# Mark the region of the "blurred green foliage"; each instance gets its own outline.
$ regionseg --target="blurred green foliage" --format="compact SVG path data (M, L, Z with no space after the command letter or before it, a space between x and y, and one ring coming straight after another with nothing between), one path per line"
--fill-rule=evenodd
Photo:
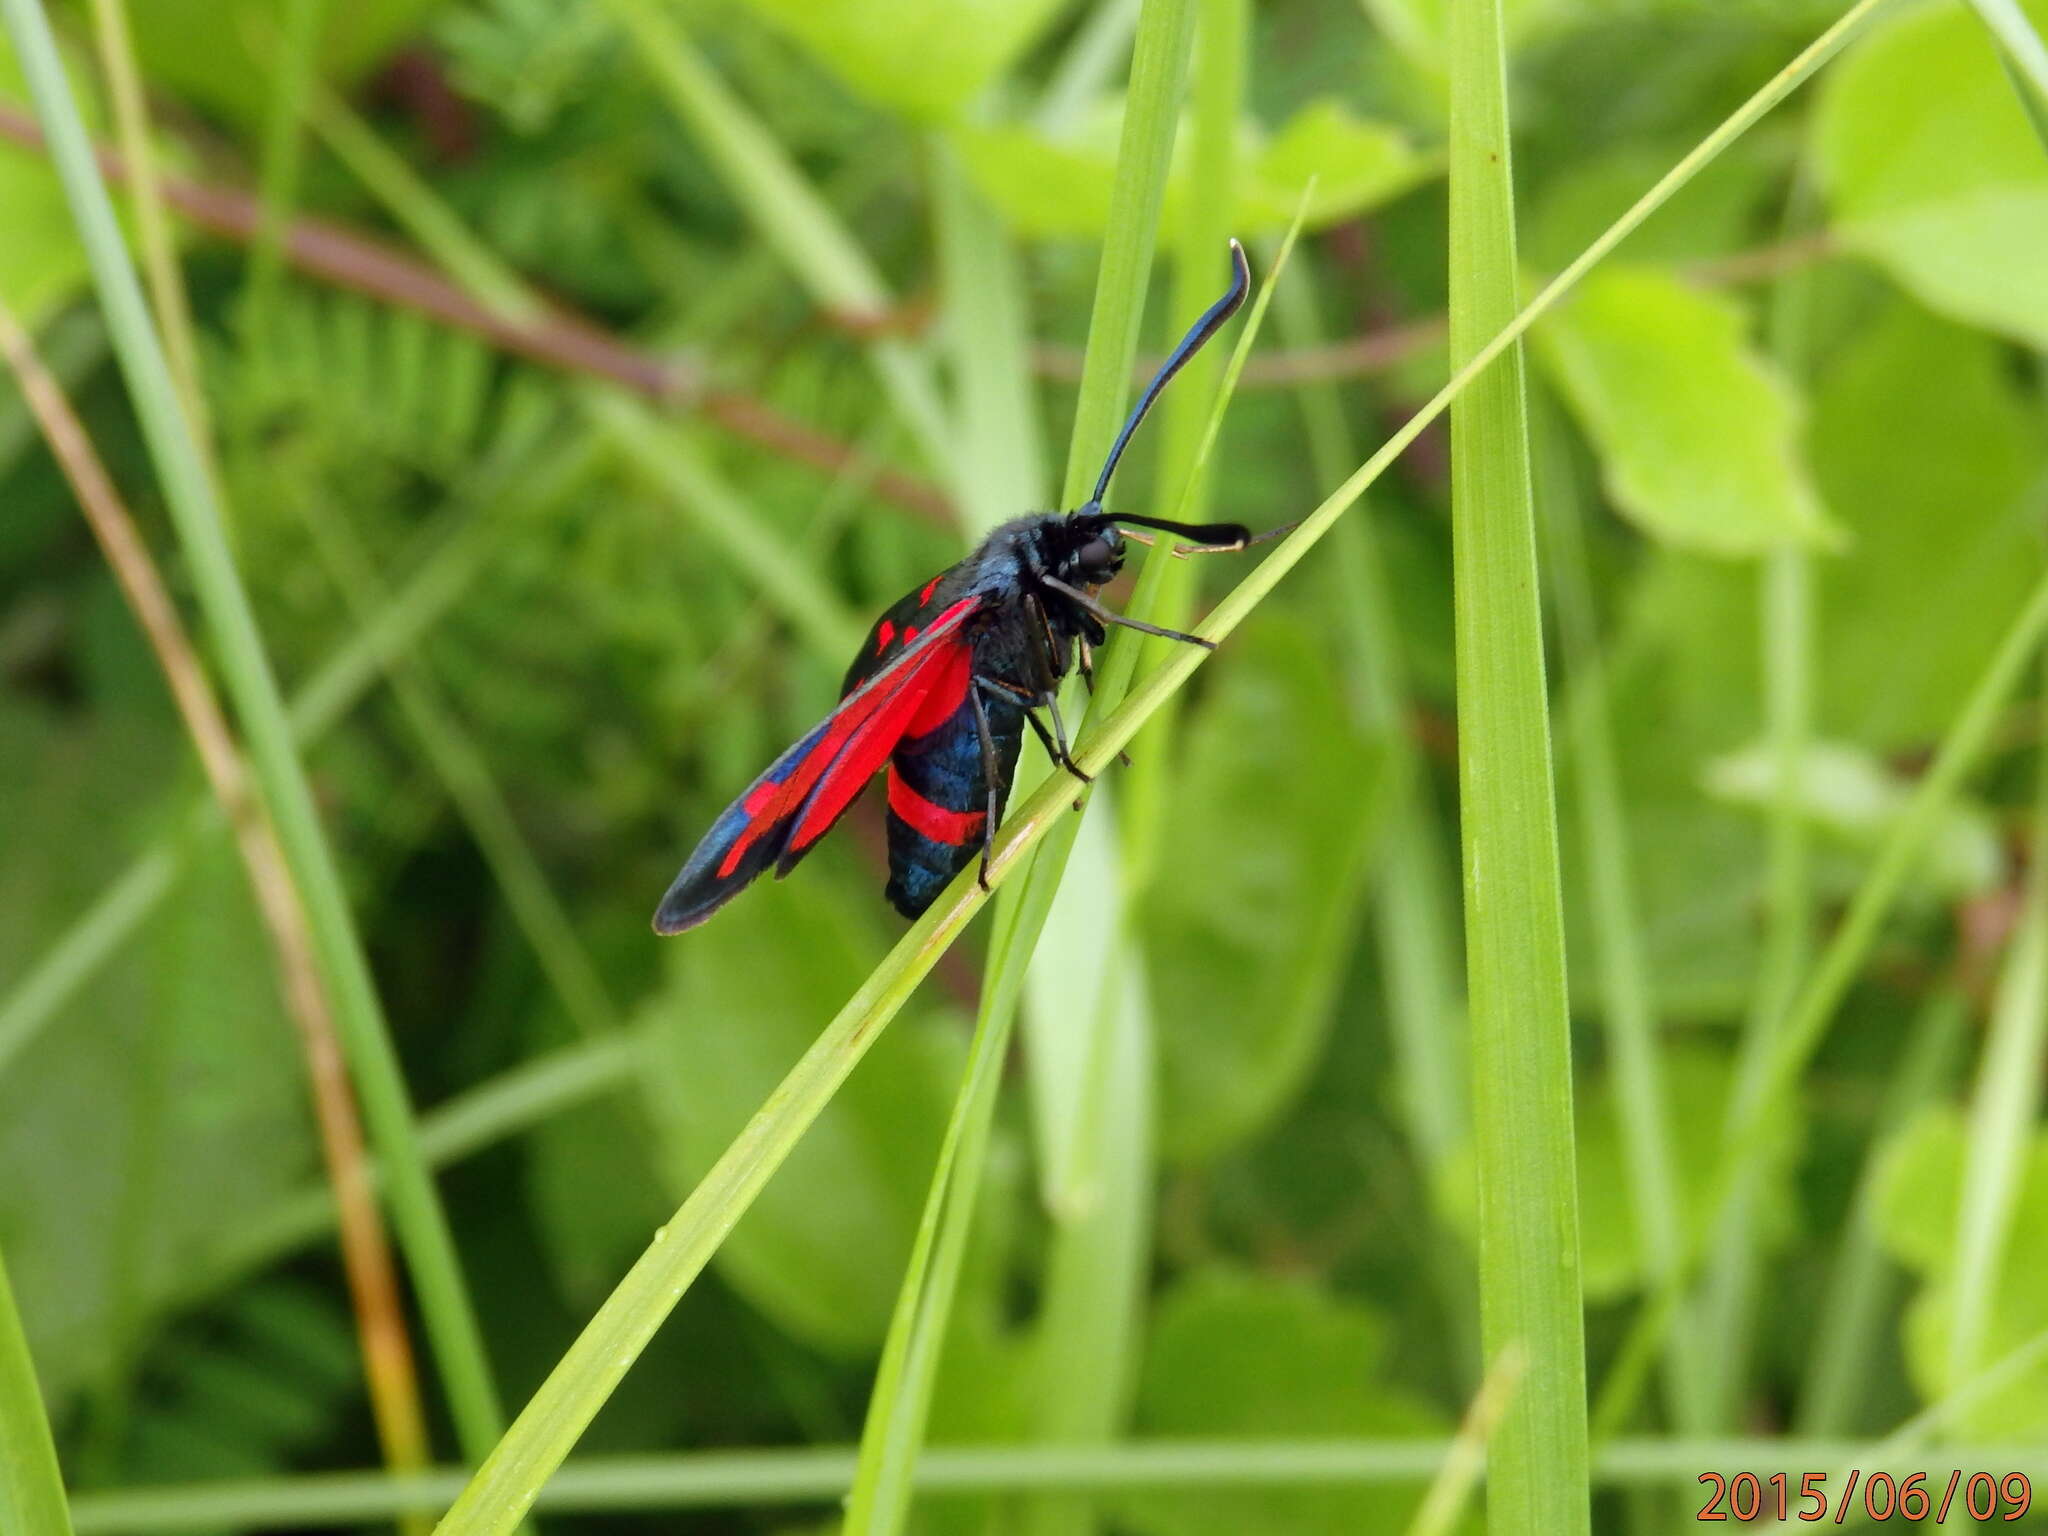
M1537 336L1534 387L1557 396L1605 505L1591 552L1638 903L1684 1189L1706 1189L1756 975L1774 769L1764 737L1760 557L1807 550L1817 590L1814 733L1800 808L1818 832L1812 910L1830 916L2041 570L2048 473L2048 160L1974 16L1909 6L1689 190ZM450 1170L443 1185L509 1396L526 1395L640 1247L894 938L868 806L800 870L664 949L645 917L691 841L739 786L829 707L846 660L789 623L696 531L685 490L626 458L582 381L370 296L294 274L252 334L242 250L191 232L183 250L238 551L279 674L301 687L362 634L307 520L351 530L398 604L433 610L403 650L448 696L635 1042L631 1078ZM371 1464L376 1456L330 1244L247 1273L237 1245L318 1175L298 1058L237 864L187 813L202 791L153 662L8 383L0 382L0 1235L71 1476L80 1487ZM1114 1L685 0L674 13L904 298L900 313L826 315L778 259L598 0L383 0L326 7L318 68L500 258L597 324L885 461L944 480L865 370L861 323L884 322L947 385L928 156L949 144L1021 250L1031 337L1070 347L1084 334L1123 98ZM1428 1179L1402 1117L1369 901L1395 756L1370 727L1343 585L1312 565L1204 673L1170 742L1168 827L1112 962L1146 979L1163 1170L1150 1236L1158 1254L1127 1422L1142 1435L1317 1438L1447 1433L1473 1388L1450 1315L1472 1199ZM851 1438L963 1058L979 939L934 979L777 1177L592 1434L593 1449L665 1449ZM1882 1158L1882 1237L1910 1284L1872 1337L1860 1431L1882 1431L1940 1390L1966 1136L1961 1094L1909 1127L1872 1114L1919 998L1954 974L1976 984L2023 872L2039 704L2014 712L1779 1131L1788 1156L1758 1207L1770 1298L1732 1432L1791 1421L1824 1279L1865 1157ZM1443 305L1442 0L1275 0L1254 7L1234 228L1270 234L1316 178L1301 276L1333 337L1433 319ZM443 1104L576 1033L455 800L373 668L307 749L418 1100ZM1820 1L1530 0L1515 10L1523 254L1552 271L1840 8ZM1026 1095L1007 1093L934 1416L941 1440L1025 1437L1050 1241ZM960 556L961 535L904 511L856 470L836 478L718 431L681 400L658 428L731 487L750 526L863 616ZM184 177L256 186L284 1L131 0L167 162ZM1373 496L1421 770L1446 806L1455 784L1444 453L1430 438ZM1568 753L1561 800L1580 1059L1580 1178L1596 1381L1644 1284L1605 1060ZM1266 344L1229 416L1210 495L1216 514L1274 526L1318 499L1293 381L1319 361ZM1152 1489L1104 1499L1109 1525L1145 1536L1398 1530L1413 1488L1254 1495ZM64 203L39 152L0 141L0 294L54 338L91 308ZM12 1039L27 981L113 880L153 851L176 878L63 1003ZM1992 1308L1994 1357L2047 1324L2048 1142L2035 1138ZM160 553L171 548L116 374L89 346L68 375L83 415ZM1343 425L1368 446L1442 375L1428 337L1388 365L1339 373ZM313 144L300 210L406 244L390 211ZM1960 1434L1996 1440L2048 1433L2048 1375L2038 1369L1971 1412ZM919 1507L930 1528L990 1529L996 1504L957 1498ZM692 1516L689 1530L796 1530L773 1511ZM1151 445L1140 442L1117 498L1145 507ZM79 82L93 80L83 7L65 14ZM1168 225L1206 194L1183 165L1168 192ZM1073 399L1052 368L1037 386L1056 433ZM1796 286L1798 345L1766 319ZM23 99L12 53L0 43L0 101ZM1155 302L1150 346L1185 321Z

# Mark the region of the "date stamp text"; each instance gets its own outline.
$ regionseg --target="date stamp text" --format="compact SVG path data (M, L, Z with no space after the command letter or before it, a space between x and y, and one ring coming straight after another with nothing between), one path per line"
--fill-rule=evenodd
M1949 1521L2010 1524L2025 1517L2031 1506L2032 1487L2025 1473L1964 1472L1957 1468L1944 1479L1923 1472L1901 1477L1882 1471L1849 1470L1839 1487L1831 1488L1829 1474L1815 1471L1795 1477L1782 1472L1764 1476L1747 1471L1730 1476L1708 1471L1699 1476L1706 1500L1695 1516L1699 1522L1845 1523L1851 1521L1945 1524Z

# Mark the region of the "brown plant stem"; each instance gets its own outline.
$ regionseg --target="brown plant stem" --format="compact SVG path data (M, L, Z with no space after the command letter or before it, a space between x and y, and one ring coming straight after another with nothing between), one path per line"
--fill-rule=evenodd
M495 313L432 268L380 241L327 221L300 216L284 231L283 254L303 273L480 336L499 349L551 368L611 382L669 408L692 408L737 436L835 477L850 473L869 473L875 493L944 527L954 527L956 515L950 498L933 481L892 467L865 468L859 450L788 416L754 395L710 385L700 369L685 359L660 357L631 345L564 307L552 304L531 318L511 319ZM255 240L263 223L259 201L241 190L165 176L160 183L164 201L197 227L243 244ZM28 112L0 101L0 137L36 150L45 147L42 132ZM96 145L96 155L108 179L128 185L127 160L114 150Z
M356 1107L296 888L268 817L253 791L230 727L148 550L76 414L11 310L0 301L0 348L161 666L210 786L230 825L277 962L280 990L304 1051L324 1160L339 1212L339 1242L363 1352L366 1381L384 1458L394 1471L417 1471L431 1460L418 1379L389 1242L372 1191Z

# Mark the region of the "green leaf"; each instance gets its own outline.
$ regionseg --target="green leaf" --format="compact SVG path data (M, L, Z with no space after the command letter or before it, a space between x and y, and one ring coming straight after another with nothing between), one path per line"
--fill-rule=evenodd
M1070 0L745 0L749 5L806 47L854 89L879 104L920 120L943 121L953 117L1016 60L1070 4Z
M1967 10L1959 6L1915 9L1879 29L1844 59L1824 90L1815 128L1816 161L1837 235L1846 246L1871 258L1923 302L1949 315L2039 345L2048 344L2048 267L2038 256L2048 245L2048 162L1985 29ZM2028 0L2026 10L2037 26L2048 23L2048 0Z
M1642 1243L1635 1230L1622 1128L1615 1109L1613 1089L1604 1073L1582 1075L1575 1093L1583 1282L1588 1301L1613 1302L1643 1286ZM1696 1044L1663 1047L1666 1080L1683 1088L1672 1096L1669 1125L1685 1200L1684 1230L1696 1236L1704 1230L1716 1172L1723 1158L1721 1137L1734 1076L1732 1062L1724 1051ZM1786 1176L1777 1173L1757 1205L1764 1232L1759 1248L1767 1252L1781 1245L1793 1230L1795 1203ZM1470 1241L1476 1234L1471 1158L1468 1154L1450 1168L1448 1185L1440 1193L1440 1206L1447 1220ZM1801 1133L1796 1116L1780 1120L1774 1132L1784 1146L1796 1145ZM1771 1167L1785 1169L1786 1159L1776 1158Z
M1285 231L1308 194L1304 228L1317 229L1380 205L1441 172L1439 161L1415 150L1403 129L1387 123L1357 117L1339 100L1324 97L1304 105L1269 139L1246 156L1235 225L1257 234Z
M1865 328L1816 388L1811 444L1821 495L1848 527L1853 541L1845 558L1828 567L1821 625L1818 730L1884 751L1938 737L2024 602L2040 560L2039 534L2027 502L2048 459L2048 437L1997 343L1901 305Z
M1814 742L1804 756L1799 769L1802 813L1811 823L1857 851L1869 854L1881 845L1905 810L1913 789L1911 781L1890 770L1876 754L1842 743ZM1995 821L1986 810L1965 798L1947 807L1923 856L1920 873L1927 896L1953 901L1986 892L2003 884L2007 867ZM1777 797L1778 769L1771 745L1762 742L1707 763L1702 779L1708 792L1725 802L1767 813Z
M1442 1416L1384 1379L1390 1329L1380 1317L1355 1302L1337 1299L1311 1282L1272 1278L1217 1268L1188 1275L1167 1292L1158 1307L1141 1377L1137 1418L1143 1433L1171 1438L1426 1436L1444 1431ZM1332 1489L1286 1488L1235 1493L1216 1489L1125 1494L1116 1504L1126 1523L1146 1536L1350 1536L1363 1531L1401 1531L1421 1498L1420 1489L1393 1486Z
M1968 1137L1960 1111L1947 1107L1929 1111L1897 1135L1880 1169L1879 1220L1883 1241L1900 1260L1922 1276L1922 1287L1906 1317L1904 1332L1908 1370L1924 1399L1940 1397L1948 1372L1949 1326L1958 1253L1956 1239ZM2048 1262L2048 1134L2036 1134L2029 1148L2002 1266L1990 1303L1982 1357L1996 1360L2048 1330L2048 1291L2038 1280ZM1996 1442L2038 1438L2048 1431L2048 1366L2038 1366L1971 1405L1952 1426L1957 1437Z
M1339 101L1321 98L1304 106L1269 138L1251 123L1243 124L1237 206L1230 226L1243 238L1282 231L1289 225L1313 176L1316 181L1305 224L1319 229L1386 202L1438 172L1438 162L1414 149L1400 128L1356 117ZM1107 98L1056 134L1029 123L958 126L953 138L973 179L1016 229L1027 236L1096 238L1106 226L1123 114L1121 98ZM1192 135L1180 133L1161 216L1162 239L1169 241L1191 189L1186 147Z
M146 1341L153 1313L187 1287L186 1272L217 1240L223 1210L259 1209L296 1191L313 1172L309 1120L298 1053L238 863L224 846L198 858L147 935L69 1004L63 1030L41 1036L8 1065L0 1089L0 1232L46 1394L56 1406ZM26 709L0 708L0 802L9 807L8 846L0 877L0 973L37 951L52 925L122 852L179 747L175 737L124 729L82 731L52 726Z
M1173 1026L1160 1032L1161 1142L1168 1156L1206 1160L1258 1132L1298 1091L1328 1031L1331 1001L1358 925L1366 854L1380 819L1383 756L1356 726L1320 636L1277 613L1246 635L1188 729L1173 831L1163 844L1157 880L1138 908L1156 1009Z
M1539 348L1578 420L1600 453L1607 492L1617 508L1651 536L1680 547L1721 555L1749 555L1790 544L1819 545L1837 541L1798 452L1801 410L1787 382L1748 344L1746 316L1733 300L1689 287L1665 269L1617 267L1589 278L1576 298L1538 334Z
M870 1066L850 1079L718 1253L723 1278L783 1327L819 1347L851 1354L873 1347L884 1334L963 1057L961 1038L912 1024L877 1043ZM874 946L862 913L826 875L830 864L821 856L789 883L763 882L721 916L716 932L672 946L674 973L666 994L649 1006L649 1020L663 1035L684 1165L673 1171L676 1187L692 1187L815 1035L816 1024L866 976Z

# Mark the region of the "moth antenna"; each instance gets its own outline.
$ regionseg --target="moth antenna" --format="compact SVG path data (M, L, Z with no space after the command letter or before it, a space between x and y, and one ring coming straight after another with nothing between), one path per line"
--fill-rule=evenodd
M1299 520L1225 542L1211 542L1174 545L1170 553L1177 558L1184 558L1196 554L1240 552L1252 546L1265 543L1282 537L1300 526ZM1144 543L1151 543L1151 539L1144 539Z
M1248 292L1250 279L1249 265L1241 244L1234 238L1228 242L1232 272L1229 288L1188 330L1144 390L1110 450L1085 510L1098 509L1117 465L1136 430L1164 388L1189 360L1240 308Z
M1134 515L1117 514L1112 519L1126 535L1149 546L1154 540L1124 527L1128 524L1177 535L1192 541L1189 545L1174 547L1174 554L1225 552L1240 550L1271 535L1254 536L1248 528L1236 523L1191 524Z

